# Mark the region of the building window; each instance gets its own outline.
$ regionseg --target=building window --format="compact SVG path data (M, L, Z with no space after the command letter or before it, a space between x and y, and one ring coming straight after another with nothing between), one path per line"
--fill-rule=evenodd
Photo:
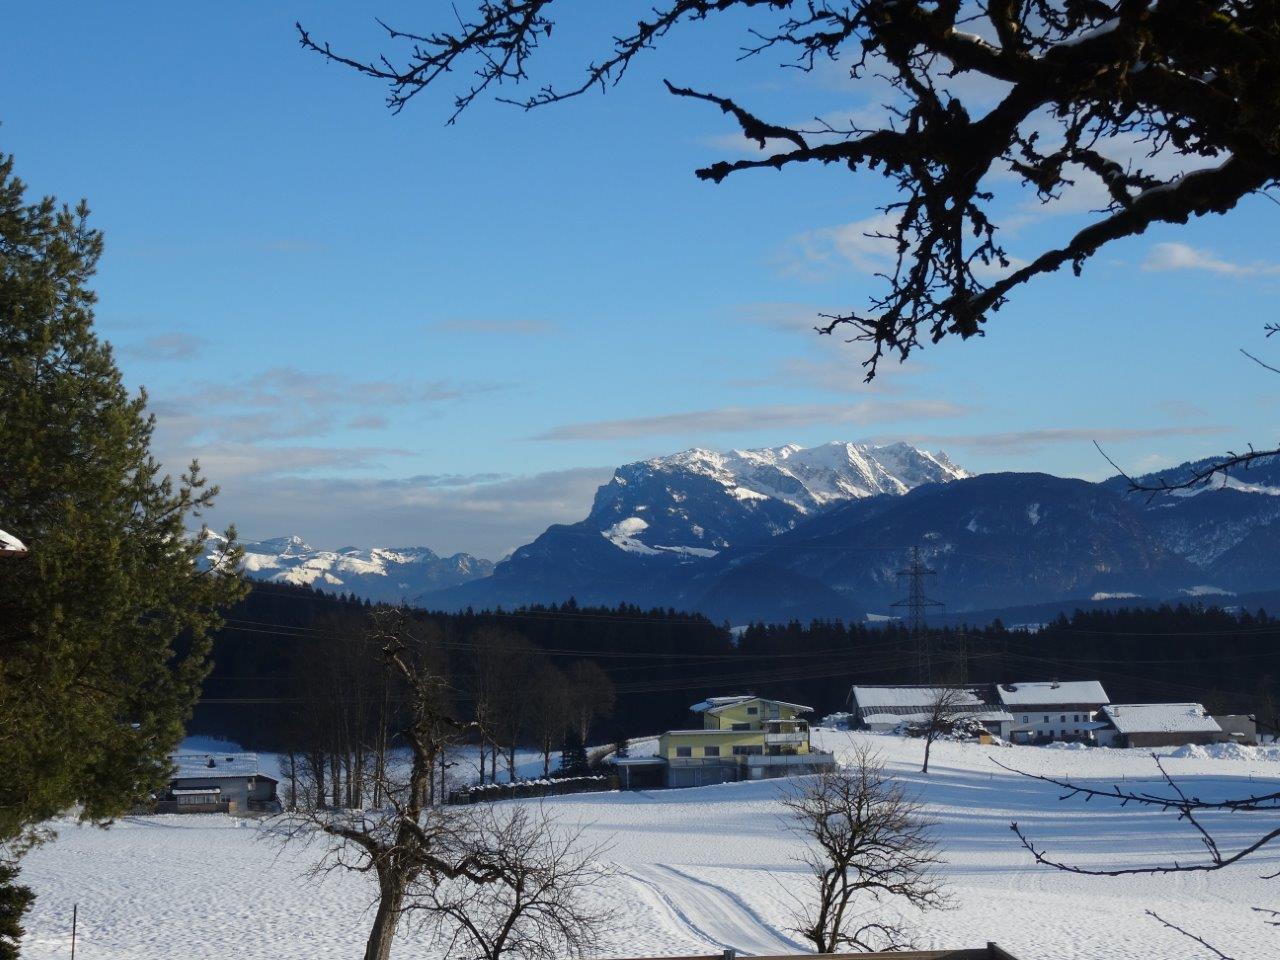
M761 745L736 745L732 747L732 755L739 756L760 755L764 752Z
M756 706L747 707L746 711L749 716L753 716L758 715L760 709Z
M1043 720L1043 722L1047 724L1050 720L1050 719L1049 715L1044 715Z
M732 724L732 730L737 731L749 731L751 728L751 723L736 723Z
M719 757L720 753L720 746L704 746L704 756L709 757Z
M681 758L688 758L692 756L692 748L688 746L676 746L676 757Z
M1065 714L1060 716L1060 722L1065 724L1066 720L1066 716Z
M1022 721L1024 724L1029 722L1029 716L1025 715L1022 717Z

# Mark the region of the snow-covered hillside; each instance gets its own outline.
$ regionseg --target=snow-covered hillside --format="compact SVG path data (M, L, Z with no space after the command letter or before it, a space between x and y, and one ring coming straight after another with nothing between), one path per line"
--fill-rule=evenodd
M348 547L333 551L315 549L297 535L244 543L244 570L252 579L312 586L332 592L347 592L375 600L412 601L431 591L458 585L491 574L493 563L462 553L443 558L426 547L364 549ZM210 550L218 546L215 538Z
M1205 955L1193 944L1143 914L1153 908L1239 957L1277 957L1274 932L1251 907L1273 903L1275 883L1260 877L1280 867L1280 856L1270 853L1218 873L1110 878L1072 876L1034 865L1008 829L1013 819L1055 853L1086 866L1155 864L1202 853L1192 832L1157 813L1058 800L1059 790L1001 770L991 758L1026 771L1156 786L1153 760L1141 751L1017 747L1004 749L952 743L934 744L928 778L919 774L921 743L892 737L817 730L818 744L846 756L859 743L872 745L938 823L937 834L955 909L916 918L923 947L980 946L993 939L1022 960L1191 960ZM79 955L114 960L235 955L243 960L341 958L360 954L372 895L368 879L348 874L316 882L305 875L316 852L294 847L283 854L261 840L258 823L218 816L127 818L107 831L62 825L60 838L30 855L22 878L37 891L23 954L29 960L53 960L67 956L72 904L79 904ZM803 894L804 879L795 862L799 841L788 832L778 795L788 784L776 781L646 793L582 795L545 801L568 823L584 823L589 841L609 840L618 877L597 895L620 909L619 919L597 951L600 957L712 954L732 945L744 956L801 951L788 927L788 893ZM1167 757L1167 769L1200 797L1275 790L1280 773L1274 750L1226 760L1188 749ZM1235 850L1256 824L1237 814L1214 824L1220 842ZM394 956L403 960L433 956L407 932Z

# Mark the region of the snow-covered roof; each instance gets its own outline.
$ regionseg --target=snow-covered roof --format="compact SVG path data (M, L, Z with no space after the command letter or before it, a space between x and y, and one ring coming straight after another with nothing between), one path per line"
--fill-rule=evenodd
M174 796L201 796L221 793L221 788L215 786L207 787L187 789L174 789L170 791Z
M1221 732L1221 726L1207 714L1204 707L1197 703L1166 703L1162 704L1110 704L1103 707L1103 712L1117 731L1122 734L1141 733L1189 732Z
M732 707L749 701L758 700L767 703L772 703L792 708L798 712L812 712L813 708L809 706L752 695L738 695L736 696L710 697L691 706L691 712L700 713L718 713Z
M931 712L899 713L877 713L873 712L861 715L863 722L869 725L878 724L890 724L895 725L906 722L923 723L929 721L932 716ZM964 719L972 719L984 723L994 723L1013 722L1013 717L1005 711L997 709L983 711L964 711Z
M257 754L249 753L181 753L170 756L174 767L173 780L198 779L202 780L247 777L266 777L259 771L259 762Z
M875 712L875 708L904 708L917 707L930 708L942 693L952 688L940 686L925 687L901 686L862 686L854 685L851 694L864 720L868 712ZM985 705L985 701L971 688L959 689L961 698L955 706L968 707Z
M997 693L1002 703L1011 707L1064 704L1105 704L1110 700L1099 681L1044 681L1024 682L996 685Z
M610 759L612 763L618 766L645 766L665 764L667 760L657 756L651 755L649 756L636 756Z
M0 529L0 555L22 555L27 553L27 548L19 538Z

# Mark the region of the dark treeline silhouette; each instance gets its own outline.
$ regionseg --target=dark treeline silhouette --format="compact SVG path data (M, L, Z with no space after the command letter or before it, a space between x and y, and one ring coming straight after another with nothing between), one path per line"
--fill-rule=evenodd
M736 632L696 614L634 607L586 608L571 602L510 612L414 613L416 620L436 630L458 713L489 729L489 773L509 768L514 744L543 752L548 770L558 766L568 742L599 744L690 725L689 705L707 695L752 692L813 705L818 716L843 709L851 683L917 683L917 641L900 624L847 624L838 621L751 626ZM1190 604L1155 608L1085 611L1057 618L1034 632L994 623L978 627L946 627L930 632L935 678L987 682L1088 678L1101 679L1113 701L1200 701L1215 712L1256 713L1263 719L1275 718L1280 674L1280 621L1262 612L1234 612ZM192 732L231 739L253 749L285 751L299 746L297 731L337 725L336 740L376 741L394 705L379 686L376 656L367 639L370 603L300 587L260 583L227 617L227 626L215 637L214 666L192 724Z

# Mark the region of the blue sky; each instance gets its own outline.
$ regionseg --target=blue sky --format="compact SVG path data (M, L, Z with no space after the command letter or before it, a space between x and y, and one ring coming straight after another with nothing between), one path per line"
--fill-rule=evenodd
M809 332L815 313L864 305L880 253L862 242L860 226L888 196L876 177L834 169L746 173L715 187L695 180L694 167L744 150L728 121L711 107L669 97L660 79L732 93L767 116L788 122L867 110L875 95L831 68L808 75L776 69L776 59L735 63L746 21L694 25L636 66L620 88L528 114L486 100L448 128L449 90L427 92L397 117L383 108L384 89L299 49L292 21L365 56L386 47L371 14L414 29L432 26L447 4L232 3L220 4L28 4L10 11L0 41L0 142L34 192L89 200L108 244L99 279L99 330L115 344L130 384L148 387L159 422L157 449L171 466L197 454L225 493L213 522L235 521L247 538L297 533L320 545L420 544L496 557L554 523L579 519L615 464L676 450L903 437L946 452L969 470L1036 470L1097 479L1109 473L1090 440L1136 470L1275 439L1275 381L1237 351L1273 352L1262 338L1280 286L1275 203L1254 197L1229 216L1156 231L1109 248L1077 278L1053 275L1021 290L980 340L932 347L867 387L860 381L860 348ZM570 78L646 5L572 3L534 79ZM1050 212L1008 189L1009 252L1032 254L1085 222L1066 204Z

